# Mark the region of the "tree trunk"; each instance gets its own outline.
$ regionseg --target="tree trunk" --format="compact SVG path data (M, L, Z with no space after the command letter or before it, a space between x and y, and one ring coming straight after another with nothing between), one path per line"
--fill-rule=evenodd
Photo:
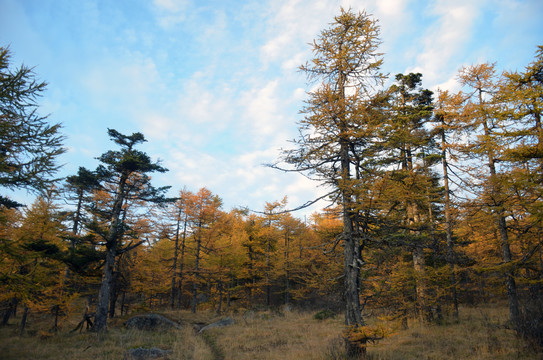
M505 282L509 305L510 319L515 327L519 325L520 314L516 283L514 277L514 270L508 270L505 274ZM506 224L506 219L500 212L497 216L503 259L505 263L510 263L512 259Z
M445 197L444 211L445 211L446 242L447 248L447 262L449 267L450 275L451 294L453 302L453 316L457 321L459 316L458 305L458 299L456 286L455 263L454 246L452 234L452 222L450 204L451 206L449 183L447 154L446 147L445 124L445 120L442 118L441 122L442 126L441 132L442 162L443 177Z
M180 261L178 275L178 279L177 302L177 308L180 309L181 307L181 301L183 286L183 279L184 259L185 249L187 229L188 214L185 214L184 225L182 239L181 248Z
M430 312L427 303L427 294L425 275L426 277L425 266L424 249L422 244L415 244L412 254L413 262L413 266L415 273L416 298L416 306L417 312L422 322L428 322L431 318Z
M193 285L193 289L192 310L191 308L192 314L196 312L197 299L198 291L199 269L200 252L201 246L201 242L200 233L196 238L196 247L195 268L195 277Z
M123 221L121 218L122 207L125 196L125 189L129 174L123 173L119 180L119 185L113 205L110 225L106 243L106 257L104 265L102 282L100 287L93 331L107 331L107 320L109 299L115 266L115 262L117 254L117 247L118 243L122 237L122 227Z
M174 251L172 270L171 289L171 293L170 306L173 310L175 306L176 290L177 267L178 256L179 244L179 240L181 209L179 209L177 219L175 236Z
M222 280L219 280L218 282L219 298L219 302L217 312L217 314L220 314L222 310L223 292L223 285Z
M503 262L510 263L512 259L505 215L504 216L503 201L501 191L501 187L498 181L496 167L496 160L491 149L488 153L488 166L490 173L490 182L491 200L496 209L493 209L499 233L499 238L502 254ZM514 269L505 271L505 282L509 305L510 319L514 326L517 326L520 318L520 314L517 290L514 275ZM485 119L483 122L485 136L491 136L489 127ZM482 95L480 91L479 96L480 101L482 101Z
M288 228L287 231L285 235L285 305L288 305L290 301L290 285L289 280L290 282L289 275L289 249L290 241L288 232Z
M25 326L26 328L27 318L29 310L28 306L25 305L20 325L20 336L22 336L24 334Z
M114 247L107 249L105 263L104 265L102 282L99 290L98 301L95 318L95 322L93 327L93 331L107 331L107 322L109 299L113 277L115 263L116 251Z
M112 277L112 282L110 288L109 314L109 318L113 318L115 317L116 307L116 303L118 298L119 288L119 268L116 272L115 270ZM117 267L118 269L118 265L117 263Z
M121 297L121 307L120 305L121 316L126 315L127 311L126 302L126 291L123 291Z
M17 303L17 298L13 297L14 298L11 298L8 304L8 306L3 315L2 320L2 324L0 325L4 326L7 325L8 322L11 315L15 315Z

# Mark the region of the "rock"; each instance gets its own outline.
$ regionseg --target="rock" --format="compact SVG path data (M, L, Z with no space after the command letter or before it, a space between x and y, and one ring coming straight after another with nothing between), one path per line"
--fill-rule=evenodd
M139 348L131 349L126 352L124 356L124 360L142 360L162 358L167 358L169 354L171 354L173 350L164 350L157 348L143 348Z
M203 328L200 329L199 333L208 330L212 328L227 326L234 324L235 322L232 318L228 317L225 318L218 321L203 327Z
M180 325L168 319L161 315L155 314L144 314L135 316L126 321L125 326L130 329L147 330L165 330L173 328L178 329L180 328Z

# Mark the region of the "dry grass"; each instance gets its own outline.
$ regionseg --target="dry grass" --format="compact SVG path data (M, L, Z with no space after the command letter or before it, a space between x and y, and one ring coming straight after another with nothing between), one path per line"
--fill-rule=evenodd
M532 359L543 359L543 354L536 354L529 350L524 342L516 337L515 332L505 326L508 316L507 308L501 306L490 308L462 308L459 322L450 322L440 325L423 325L416 323L411 325L410 329L400 332L396 335L368 348L372 360L384 359L388 360L413 359L475 359L479 360Z
M264 360L277 359L323 359L329 343L342 332L342 320L340 316L335 319L330 319L319 321L313 319L313 313L287 312L283 314L276 314L268 312L247 314L239 319L235 325L222 329L218 328L210 331L210 336L215 336L217 345L223 350L226 359L260 359Z
M304 359L327 360L344 359L341 336L343 325L342 316L324 320L315 320L312 313L291 311L283 314L268 312L250 312L243 314L231 315L237 322L232 326L212 329L202 335L195 332L192 323L209 323L218 319L213 313L204 312L195 314L183 311L179 312L168 311L160 313L183 324L182 329L162 332L143 332L123 329L123 318L111 322L107 334L84 333L70 333L77 323L77 319L66 322L62 331L56 334L49 334L38 329L46 329L51 318L30 318L29 334L18 337L15 324L0 329L0 357L5 360L18 359L78 359L82 360L121 359L127 349L138 347L157 347L174 351L169 359L215 360L220 359ZM517 338L513 331L506 329L507 311L505 307L490 308L462 308L459 322L422 326L414 321L408 330L398 331L394 336L368 347L368 357L373 360L418 359L543 359L543 355L530 352L522 341Z
M26 336L18 336L17 326L12 326L0 329L0 356L3 360L36 359L51 360L55 359L104 360L122 359L127 349L142 347L147 348L155 347L172 350L171 359L195 359L210 360L214 359L213 354L202 337L196 336L192 325L185 321L180 321L183 325L180 330L176 330L156 332L147 332L125 329L122 324L126 318L115 319L109 323L108 332L100 334L87 332L79 333L72 333L68 331L76 326L70 322L66 322L65 329L56 334L35 330L41 322L43 326L43 319L33 318ZM205 322L206 318L200 315L194 316L188 315L184 317L194 322ZM183 317L178 313L176 317L170 316L179 322Z

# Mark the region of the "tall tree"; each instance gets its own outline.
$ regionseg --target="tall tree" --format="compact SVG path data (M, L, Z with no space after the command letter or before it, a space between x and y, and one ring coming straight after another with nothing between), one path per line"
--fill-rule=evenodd
M11 190L22 189L41 191L47 189L52 182L51 176L55 174L60 166L55 163L56 158L66 150L62 146L63 136L59 134L60 124L49 124L46 116L39 116L38 111L37 99L45 89L46 83L40 82L36 79L32 68L24 66L14 70L10 68L10 53L8 48L0 47L0 186ZM8 207L14 207L22 205L0 194L0 205Z
M432 157L435 152L433 138L425 128L425 124L431 119L432 111L432 92L422 87L422 74L418 73L396 74L396 82L389 88L389 120L382 127L384 151L384 161L393 167L388 176L392 195L390 207L390 213L394 209L400 210L399 227L393 230L395 238L401 235L404 245L412 252L413 267L415 275L417 312L424 321L431 319L429 309L429 296L426 281L425 249L429 248L431 241L431 230L433 226L433 208L432 198L435 198L435 185L429 169Z
M449 169L450 150L451 146L450 141L447 137L450 132L455 128L455 122L458 121L459 115L458 111L461 107L462 102L462 98L461 94L451 95L446 91L438 91L438 96L436 100L434 112L435 116L434 120L438 123L436 127L440 138L443 180L444 194L444 205L445 225L447 252L446 257L450 272L450 286L453 305L453 316L458 320L458 298L456 284L455 264L456 260L453 233L452 206Z
M174 251L172 268L171 291L170 305L173 309L177 299L177 308L181 308L182 285L183 281L184 261L189 222L188 215L189 217L188 208L194 195L189 191L184 189L180 191L178 200L172 205L172 211L174 211L175 221L173 238L174 244Z
M202 279L202 255L211 248L211 243L214 241L212 227L218 219L222 204L222 200L216 195L206 188L201 188L191 200L189 211L191 221L193 225L193 237L195 244L194 258L195 257L193 288L192 313L196 312L196 308L198 301L199 290Z
M465 129L475 134L466 145L463 151L473 159L485 162L487 173L478 170L477 177L484 180L479 185L483 185L479 197L484 205L493 215L498 233L498 238L502 254L502 260L508 267L513 260L507 224L508 197L503 182L505 180L499 165L504 148L504 140L500 130L503 125L496 96L498 81L495 65L487 63L464 67L460 70L459 79L465 89L466 99L463 110L463 118L465 122ZM504 271L505 282L509 305L510 319L513 324L518 324L520 313L516 282L513 268L510 267Z
M283 161L294 166L294 171L305 173L332 187L332 192L342 208L343 226L342 239L344 247L344 275L345 325L349 328L357 328L364 325L359 297L360 291L360 238L357 227L357 219L355 191L358 176L353 175L353 164L359 164L357 160L364 157L361 149L365 144L366 139L364 118L359 112L364 108L363 103L371 101L374 86L382 84L385 76L379 72L382 63L381 54L376 51L380 43L378 22L365 12L356 13L350 10L341 9L341 13L336 17L328 29L322 31L313 44L314 59L301 67L310 80L321 81L320 87L309 93L309 99L306 106L302 111L306 116L300 123L301 137L294 142L296 149L283 151ZM365 349L346 339L346 349L349 354L365 353Z
M123 247L121 241L126 229L124 204L130 200L140 200L153 203L158 203L168 201L163 195L169 187L156 188L151 185L150 178L147 174L154 172L166 172L167 170L156 162L152 162L149 156L145 153L135 149L135 146L146 141L143 134L137 132L130 135L124 135L113 129L108 129L108 133L112 141L120 146L121 150L111 150L101 155L98 159L102 164L97 169L101 182L105 184L104 188L109 190L112 195L112 201L111 208L102 210L101 214L107 218L109 223L108 228L101 232L105 242L106 254L93 331L103 331L107 329L108 306L116 259L118 255L140 245L142 241Z

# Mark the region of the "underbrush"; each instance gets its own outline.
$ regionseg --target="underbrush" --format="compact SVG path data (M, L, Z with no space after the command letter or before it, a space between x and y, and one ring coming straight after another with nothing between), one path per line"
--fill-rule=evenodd
M26 359L78 359L83 360L122 359L128 349L140 347L156 347L173 351L169 359L215 360L220 359L300 359L333 360L345 359L343 338L343 316L315 317L315 312L291 311L282 312L264 311L251 311L227 314L236 320L234 325L212 329L200 335L194 328L222 318L211 312L163 311L158 312L181 324L181 330L146 332L125 329L123 324L127 317L117 318L109 322L109 331L103 334L71 332L79 319L66 319L60 331L55 333L43 331L51 321L50 317L33 317L29 320L28 331L20 337L15 321L0 329L0 357L5 360ZM461 308L459 321L445 320L439 325L423 325L410 318L408 330L399 330L399 325L391 322L385 325L396 329L394 335L374 344L369 344L367 350L369 360L419 359L543 359L543 354L535 352L507 326L508 311L505 306L491 307ZM368 319L370 323L378 319Z

